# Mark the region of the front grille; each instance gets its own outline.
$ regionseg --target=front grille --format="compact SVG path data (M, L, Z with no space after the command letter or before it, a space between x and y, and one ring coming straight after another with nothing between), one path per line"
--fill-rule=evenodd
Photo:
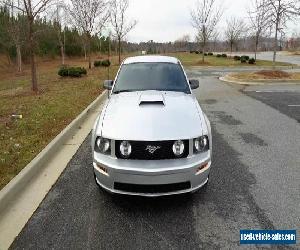
M145 160L157 160L168 159L185 158L188 156L189 152L189 141L187 140L183 140L185 148L184 146L184 152L181 156L177 157L174 154L172 148L175 141L171 140L167 141L129 141L131 145L132 149L132 151L129 158L126 159ZM120 143L123 141L115 141L115 147L116 145L115 151L117 159L118 158L124 159L124 158L120 152ZM149 149L149 148L158 147L156 150L151 153Z
M115 182L114 185L114 189L126 192L137 193L163 193L174 192L182 190L190 189L191 187L191 183L189 182L184 182L168 184L157 184L153 185L133 184Z

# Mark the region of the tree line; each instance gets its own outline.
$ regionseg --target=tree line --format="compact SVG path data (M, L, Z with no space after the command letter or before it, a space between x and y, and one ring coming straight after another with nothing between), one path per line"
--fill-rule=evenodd
M36 55L61 55L62 65L64 65L66 55L73 56L84 54L88 61L89 68L91 68L91 53L98 51L105 51L110 50L111 46L110 39L116 40L118 45L119 63L122 46L122 41L125 37L136 24L135 20L128 20L126 15L129 5L129 0L72 0L68 1L42 0L0 0L0 52L5 53L9 59L15 59L18 66L18 71L22 71L22 62L27 59L30 61L31 71L32 91L38 91L36 60ZM102 35L103 28L111 27L111 32L106 36Z
M54 20L49 20L45 17L36 19L33 24L34 28L37 32L35 38L35 54L41 57L52 57L61 56L60 40L57 33L60 32L62 43L63 41L64 56L83 56L87 57L87 52L84 43L84 35L75 27L69 27L57 28L61 25ZM8 8L2 6L0 9L0 53L6 55L8 59L8 61L16 63L18 72L22 72L22 62L30 62L28 41L28 28L23 15L12 16ZM109 39L107 36L95 35L91 35L91 53L104 53L108 51ZM64 60L62 60L62 64L64 64Z
M251 0L251 6L247 9L248 16L244 18L230 17L232 18L226 20L226 27L224 32L225 40L229 45L231 53L234 47L243 36L253 37L255 46L255 60L258 46L264 36L269 36L273 37L273 63L275 64L277 51L279 46L280 37L284 36L287 26L288 21L296 21L300 14L300 0ZM197 0L196 4L191 12L191 17L193 26L196 30L197 34L197 39L202 51L205 52L208 42L215 40L220 36L218 25L223 16L224 10L223 6L219 4L216 0Z

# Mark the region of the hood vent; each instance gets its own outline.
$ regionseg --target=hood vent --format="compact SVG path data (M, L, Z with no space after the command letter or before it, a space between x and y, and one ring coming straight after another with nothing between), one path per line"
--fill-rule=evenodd
M165 104L164 96L161 93L153 92L150 91L146 93L142 93L140 96L138 104L141 106L142 105L155 105L164 106Z
M162 101L142 101L138 104L141 106L142 105L164 105L164 102Z

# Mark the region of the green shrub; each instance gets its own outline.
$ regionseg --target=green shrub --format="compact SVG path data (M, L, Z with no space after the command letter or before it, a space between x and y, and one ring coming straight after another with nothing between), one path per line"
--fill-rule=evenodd
M234 56L234 60L237 61L241 60L241 57L239 56Z
M101 61L94 61L94 67L98 67L101 66Z
M227 54L222 54L221 56L225 58L227 58Z
M199 51L195 51L196 54L199 54Z
M111 64L111 62L107 59L102 61L102 66L105 67L109 67Z
M249 56L245 55L240 56L243 57L247 62L249 60Z
M106 60L100 61L94 61L94 66L97 67L103 66L104 67L109 67L111 63L107 58Z
M68 76L75 77L80 77L81 75L80 70L74 67L70 67L72 68L69 68L68 72Z
M209 54L205 53L204 52L204 56L207 56Z
M248 63L251 64L255 64L255 62L256 62L254 58L250 58L252 59L249 59Z
M241 57L241 63L247 63L247 60L243 57Z
M58 72L58 75L64 77L70 76L71 77L81 77L82 75L86 75L87 73L86 69L82 67L69 67L63 66L65 67L61 67Z
M208 56L213 56L213 54L214 53L210 52L209 51Z
M221 54L217 54L216 57L222 57L222 55Z
M61 67L58 72L58 75L63 77L68 76L68 68L64 67Z

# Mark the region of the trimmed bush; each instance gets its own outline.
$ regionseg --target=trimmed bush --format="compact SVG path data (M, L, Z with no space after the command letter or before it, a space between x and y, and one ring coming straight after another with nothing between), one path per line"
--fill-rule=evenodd
M241 60L241 57L239 56L234 56L234 60L237 61Z
M241 63L247 63L247 60L243 57L241 57Z
M65 67L61 67L58 72L58 75L64 77L70 76L71 77L81 77L82 75L86 75L87 73L86 69L82 67L69 67L63 66Z
M223 56L221 54L217 54L216 57L220 57L219 58Z
M225 58L227 58L227 54L222 54L221 56Z
M204 56L207 56L209 54L205 53L204 52Z
M94 61L94 67L98 67L101 66L101 61Z
M199 51L195 51L196 54L199 54Z
M208 56L213 56L213 54L214 53L210 52L209 51Z
M94 61L94 66L97 67L103 66L104 67L109 67L111 63L110 62L107 58L106 60L100 61Z
M255 62L256 62L254 58L250 58L248 62L250 64L255 64Z
M111 64L111 62L107 59L102 61L102 66L105 67L109 67Z
M246 60L248 61L249 60L249 56L245 55L240 56L242 57Z
M58 75L63 77L68 76L68 68L64 67L61 67L58 72Z

